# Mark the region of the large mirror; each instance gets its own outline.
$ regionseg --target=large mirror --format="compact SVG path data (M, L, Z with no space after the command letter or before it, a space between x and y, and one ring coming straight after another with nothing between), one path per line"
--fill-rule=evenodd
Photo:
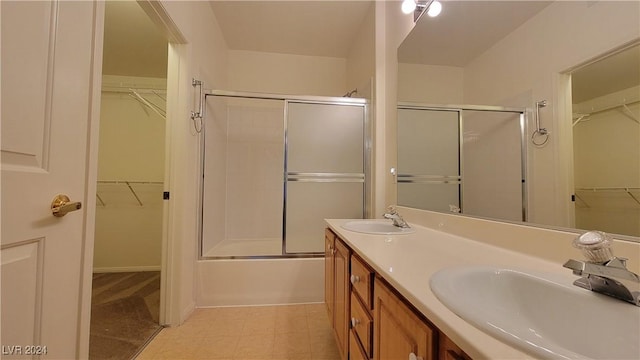
M629 240L640 241L640 45L640 3L633 1L622 2L464 1L443 1L443 10L437 18L422 16L398 49L398 175L412 170L417 173L429 166L447 176L439 187L413 184L410 192L404 178L398 177L398 201L400 205L508 221L523 219L532 225L558 228L597 229L620 235ZM522 129L514 126L519 118L515 113L503 119L479 121L494 137L484 143L478 140L487 137L460 121L465 118L443 111L465 107L524 110L525 123ZM502 183L510 171L523 185L520 189L512 184L509 189ZM421 122L415 108L431 110L430 120ZM448 130L434 123L447 116L451 117ZM478 209L477 204L494 205L492 211ZM472 193L481 194L485 197L473 203ZM415 156L416 151L427 151L427 155ZM522 158L512 156L522 149ZM509 143L515 144L510 149L503 146Z

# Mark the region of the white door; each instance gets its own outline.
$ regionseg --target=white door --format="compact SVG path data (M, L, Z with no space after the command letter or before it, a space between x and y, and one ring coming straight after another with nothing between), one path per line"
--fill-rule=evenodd
M1 330L2 358L38 358L38 353L49 359L71 359L80 357L83 350L78 338L86 339L86 317L81 317L82 299L91 288L90 277L83 276L85 250L94 243L84 227L93 227L92 212L87 212L85 207L61 217L52 216L51 202L56 194L67 194L71 200L86 204L93 190L86 180L92 173L89 158L90 120L92 113L92 88L96 80L93 55L95 34L101 46L102 6L98 2L14 1L0 1L1 25L1 204Z

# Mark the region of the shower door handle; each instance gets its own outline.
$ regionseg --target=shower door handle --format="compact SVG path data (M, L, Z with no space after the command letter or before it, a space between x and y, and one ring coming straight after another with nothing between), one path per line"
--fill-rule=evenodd
M82 208L81 202L71 202L68 196L63 194L58 194L53 200L51 204L52 215L56 217L64 217L67 213L78 210Z

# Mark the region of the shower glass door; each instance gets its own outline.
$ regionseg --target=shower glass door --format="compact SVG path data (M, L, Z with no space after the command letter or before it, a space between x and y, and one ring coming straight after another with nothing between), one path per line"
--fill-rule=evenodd
M460 194L461 178L460 174L459 111L451 111L420 109L410 109L398 108L398 163L397 188L399 205L427 210L448 212L449 211L457 212L461 207Z
M202 150L202 177L201 259L235 259L297 257L319 257L324 255L324 231L326 218L363 218L366 213L366 174L368 170L365 145L368 134L364 99L352 99L313 97L283 97L279 95L214 91L206 95Z
M514 221L525 221L525 216L523 202L523 187L524 181L522 152L522 124L523 118L521 112L497 111L485 111L463 110L462 115L464 132L463 139L463 155L464 183L463 187L464 201L464 214Z
M285 250L285 254L322 253L324 249L324 218L363 218L365 206L365 114L363 104L353 105L322 103L287 102L286 145Z

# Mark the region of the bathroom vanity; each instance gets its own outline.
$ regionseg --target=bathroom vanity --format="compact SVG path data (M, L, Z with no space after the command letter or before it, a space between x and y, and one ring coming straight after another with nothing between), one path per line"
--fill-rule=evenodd
M588 302L595 312L622 313L632 339L639 329L632 327L634 319L640 321L640 308L633 305L576 287L573 282L578 278L562 265L563 260L555 258L560 253L580 257L578 249L571 249L572 234L562 234L520 227L520 231L509 228L510 239L524 250L511 249L450 233L453 218L429 227L411 223L412 233L384 234L376 223L374 234L350 230L353 226L346 226L351 220L326 220L328 226L325 232L325 299L342 359L482 359L506 358L519 359L554 358L553 354L576 356L583 358L630 358L629 354L640 354L640 348L627 340L606 347L582 333L574 337L571 332L553 331L572 319L570 309L575 308L571 302L556 301L555 292L569 291L584 307ZM432 289L437 274L453 273L461 269L471 269L474 276L485 276L478 269L498 269L487 272L488 276L519 273L517 283L506 281L501 289L493 286L495 277L488 279L487 286L475 286L479 282L474 280L465 285L459 281L440 281L440 285L455 284L469 290L464 298L467 308L483 316L497 312L515 328L514 332L489 318L483 319L478 323L463 319L465 314L455 310ZM629 334L618 334L616 328L603 322L601 335L628 338ZM545 242L554 258L534 255L533 247ZM492 235L482 226L477 226L477 237ZM528 231L535 231L534 241L525 238ZM619 244L623 256L630 249ZM503 237L504 231L491 236ZM487 330L487 324L499 329ZM547 243L551 237L555 241L553 245ZM543 299L552 306L545 308ZM520 340L509 334L520 334ZM513 296L517 292L524 296Z
M472 359L421 313L359 255L350 247L331 228L325 230L325 300L328 312L342 359L384 359L407 358L411 360L425 360L438 359L456 360Z

